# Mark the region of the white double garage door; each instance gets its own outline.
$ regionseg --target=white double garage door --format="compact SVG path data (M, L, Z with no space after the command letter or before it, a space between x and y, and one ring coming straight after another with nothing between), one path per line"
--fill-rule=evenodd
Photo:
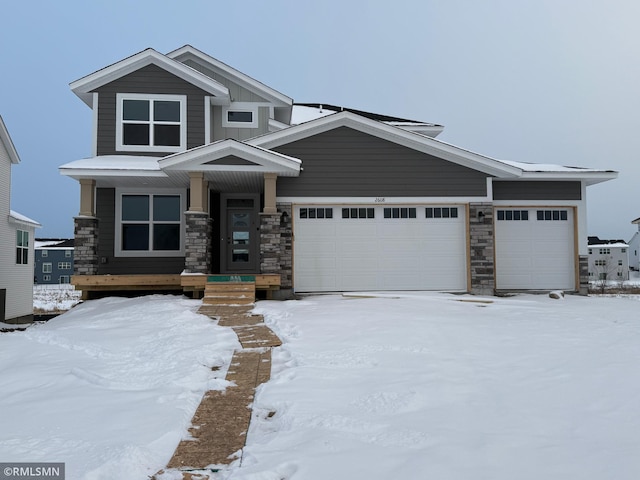
M294 206L294 289L299 292L363 291L372 290L439 290L464 291L468 289L468 245L467 210L465 205L421 205L402 206L380 205L365 206L323 205ZM506 209L496 209L496 286L500 289L572 289L574 284L573 235L573 217L571 209L563 209L564 214L557 213L560 220L538 221L537 209L528 209L526 214L521 213L499 214ZM498 215L512 219L514 215L527 220L498 220Z

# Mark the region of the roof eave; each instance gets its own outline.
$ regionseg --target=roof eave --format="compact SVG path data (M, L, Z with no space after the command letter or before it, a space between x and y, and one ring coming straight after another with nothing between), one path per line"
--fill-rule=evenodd
M574 172L568 171L559 172L549 171L523 171L521 178L524 180L553 180L576 181L584 181L587 186L593 185L615 179L618 177L618 172L614 171L588 171L582 172L578 171Z
M16 164L20 163L20 159L17 151L15 147L4 122L0 115L0 139L4 145L8 153L10 160L12 164Z

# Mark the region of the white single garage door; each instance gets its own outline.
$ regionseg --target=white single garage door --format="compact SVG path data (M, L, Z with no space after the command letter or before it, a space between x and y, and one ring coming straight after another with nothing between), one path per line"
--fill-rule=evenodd
M496 289L537 289L541 290L558 289L575 290L574 218L573 208L510 208L506 209L495 208Z
M466 290L467 257L466 252L466 209L463 205L381 206L317 206L294 207L294 289L298 292L315 292L381 290Z

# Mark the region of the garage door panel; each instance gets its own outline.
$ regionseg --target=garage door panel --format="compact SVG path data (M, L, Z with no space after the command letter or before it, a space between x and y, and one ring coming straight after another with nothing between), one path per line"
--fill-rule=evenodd
M495 217L496 285L497 289L575 289L575 266L573 209L560 207L548 208L528 208L497 208ZM548 212L552 212L550 220L539 220L538 212ZM506 212L511 212L508 220ZM527 220L522 212L526 212ZM560 212L564 212L561 217Z
M425 206L391 207L387 206L359 207L333 206L333 219L299 219L298 208L294 208L294 288L298 291L322 291L447 289L466 290L466 221L463 207L457 206L459 217L443 219L425 218ZM318 265L318 259L327 258L314 253L315 249L335 257L335 268ZM330 243L331 248L325 249L317 244ZM344 214L347 218L342 218L342 209L348 209ZM312 248L301 246L311 243ZM315 224L309 229L308 224Z

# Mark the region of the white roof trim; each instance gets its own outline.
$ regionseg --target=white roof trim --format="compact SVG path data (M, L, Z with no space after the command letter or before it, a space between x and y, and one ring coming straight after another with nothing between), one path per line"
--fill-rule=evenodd
M154 64L211 94L215 96L229 98L229 91L225 86L192 68L168 57L152 49L148 48L123 60L117 62L71 83L69 88L89 106L93 105L91 92L100 87L150 64Z
M42 226L41 224L36 221L29 218L10 209L9 219L10 223L27 226L28 227L33 227L38 228Z
M232 139L227 139L171 155L159 161L159 165L162 170L203 171L250 171L274 173L287 176L295 176L299 175L302 163L299 159L285 155L256 146L249 145ZM231 155L256 164L255 166L247 165L217 165L208 163L225 157Z
M16 164L20 163L20 159L14 144L11 138L4 122L0 115L0 140L5 147L8 153L10 160L12 164Z
M246 88L255 92L262 96L266 96L275 103L279 103L282 106L291 106L293 103L293 99L281 93L220 61L201 51L190 45L186 45L166 54L167 57L175 60L179 57L184 56L190 56L204 63L207 67L220 70L231 77L239 84Z
M263 147L269 149L331 130L343 126L348 127L396 143L403 145L409 148L439 157L457 164L503 178L518 178L522 173L522 169L507 164L491 158L474 153L429 137L386 124L386 123L366 118L353 113L344 111L313 120L279 131L265 134L246 141L249 144Z

